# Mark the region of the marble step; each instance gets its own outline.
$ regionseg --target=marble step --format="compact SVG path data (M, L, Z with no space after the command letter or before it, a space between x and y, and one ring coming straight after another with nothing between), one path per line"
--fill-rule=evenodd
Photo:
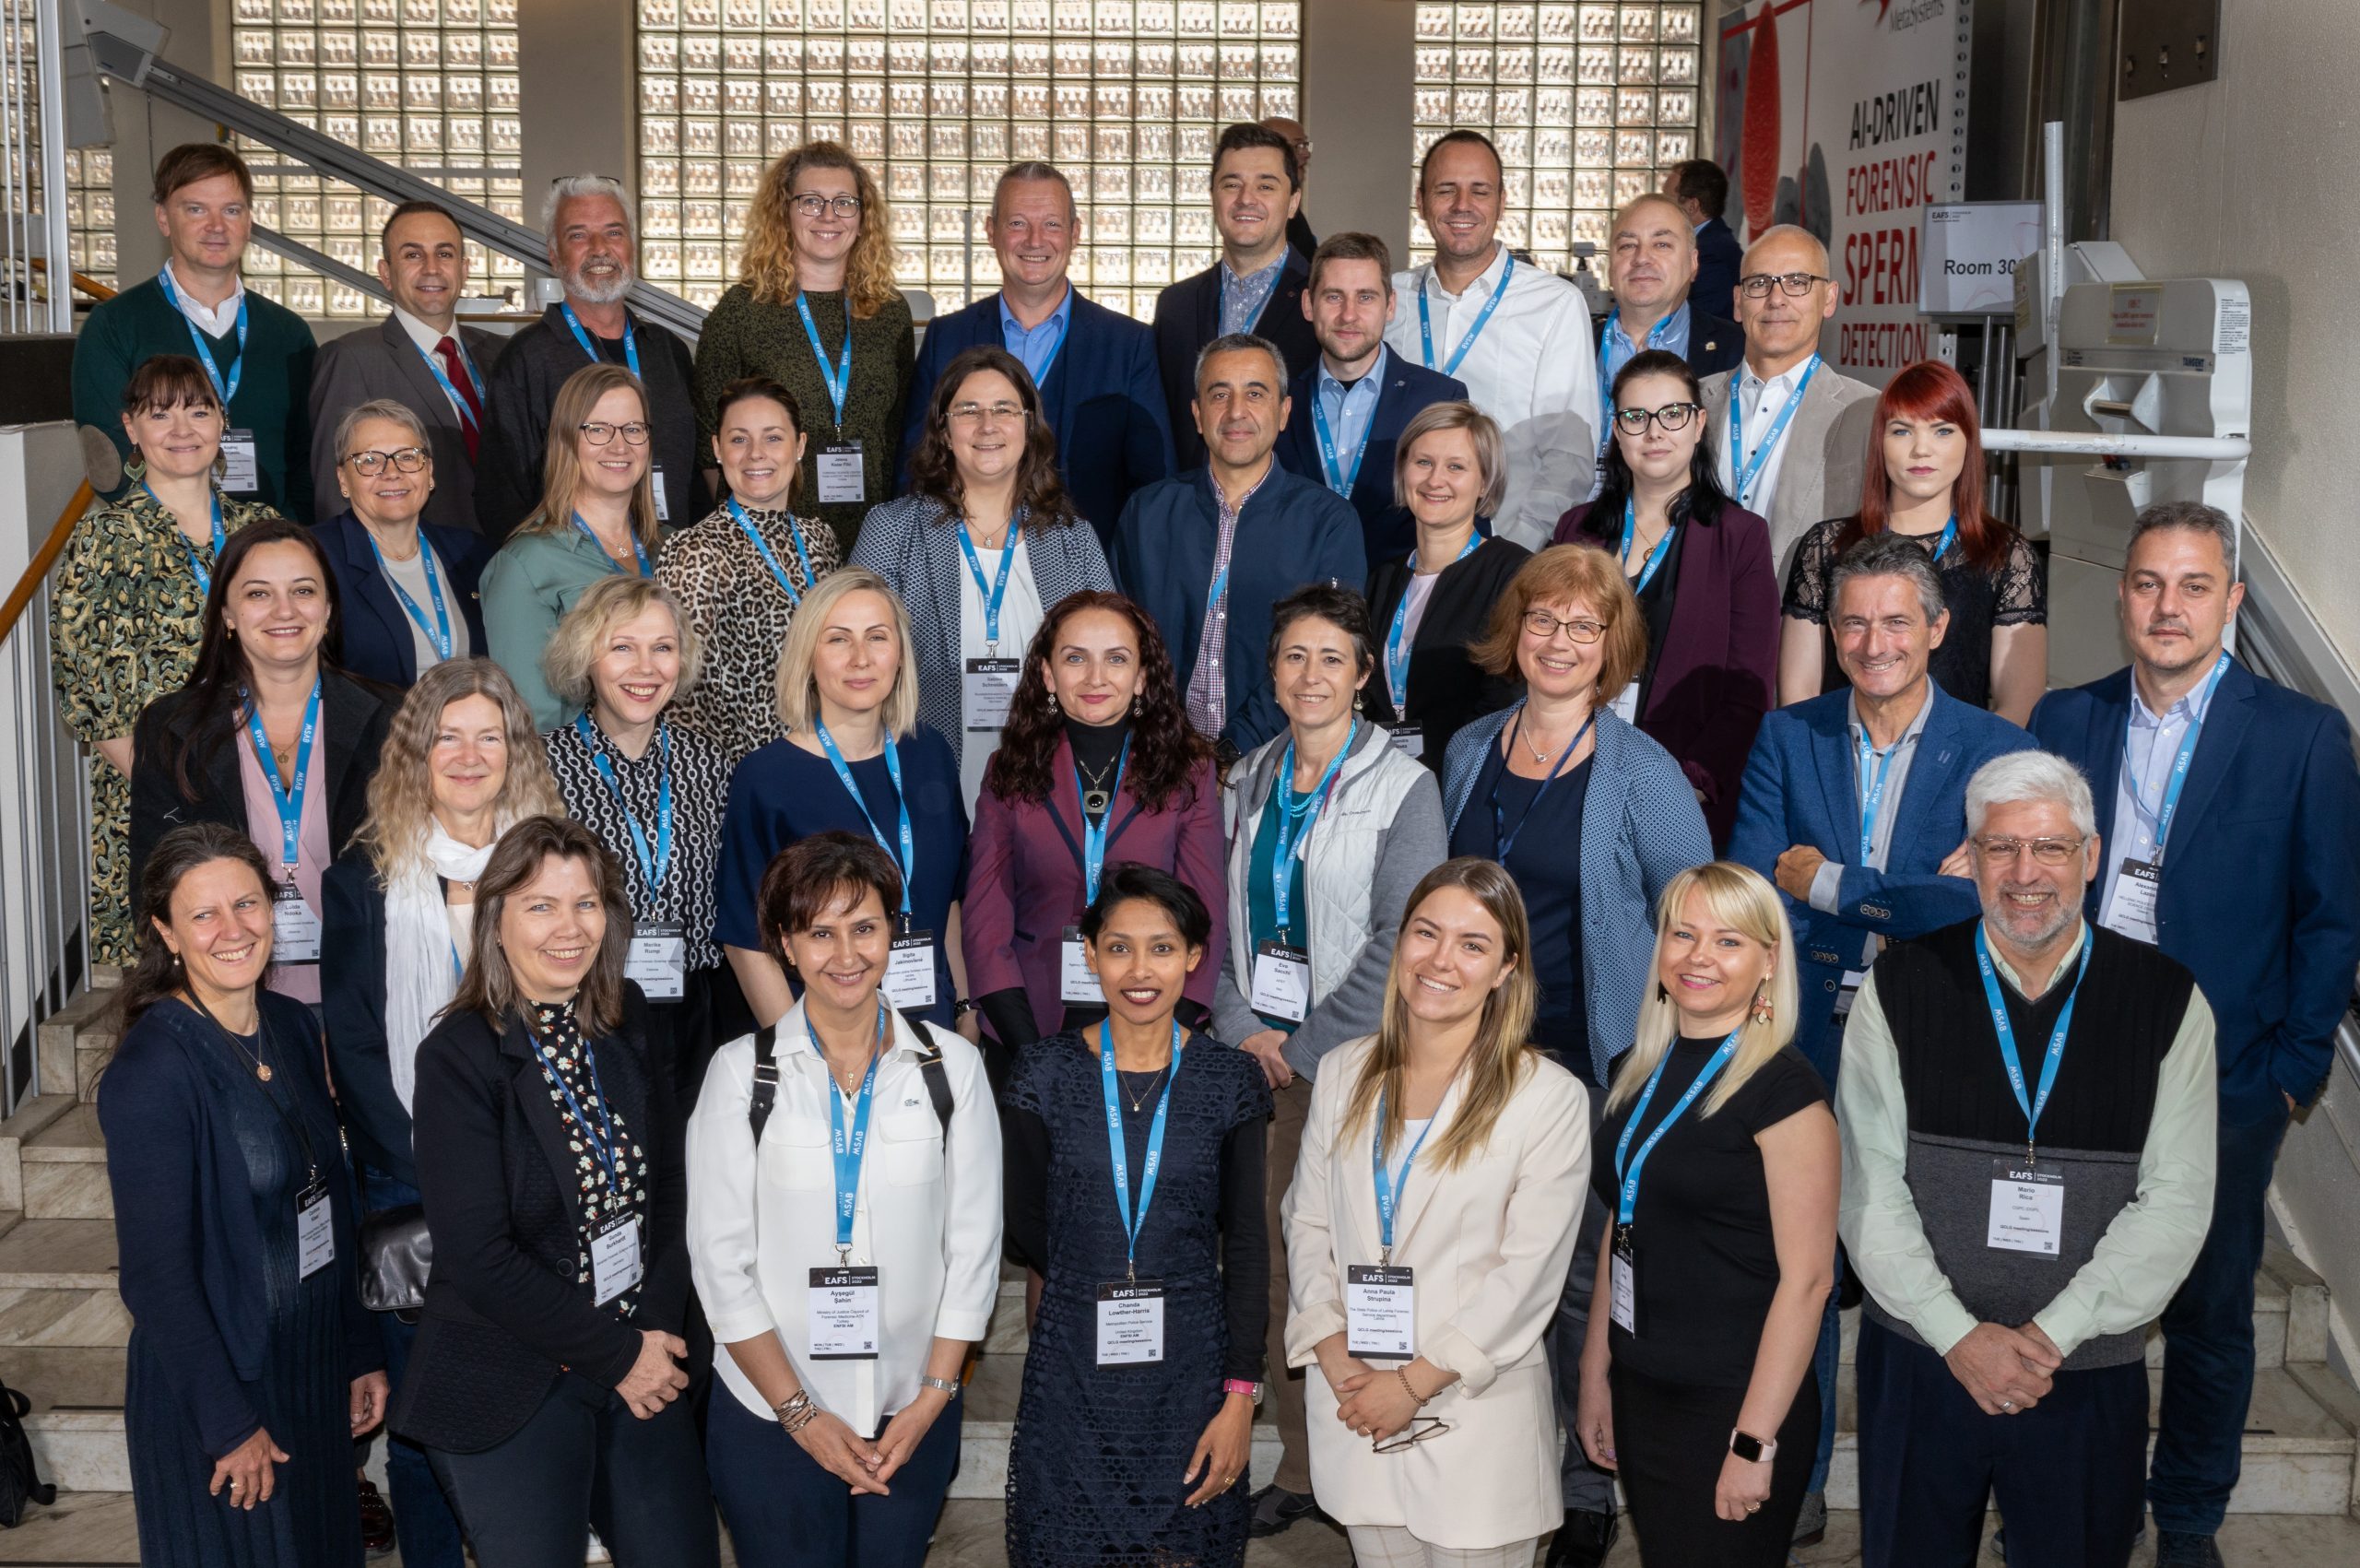
M85 1101L94 1098L96 1082L117 1037L112 1007L117 990L112 985L100 984L84 992L40 1024L37 1033L38 1083L44 1095L64 1095Z
M64 1106L41 1128L20 1141L17 1152L22 1210L28 1219L112 1220L113 1208L106 1164L106 1151L95 1104L58 1096L43 1096L40 1099L61 1101Z

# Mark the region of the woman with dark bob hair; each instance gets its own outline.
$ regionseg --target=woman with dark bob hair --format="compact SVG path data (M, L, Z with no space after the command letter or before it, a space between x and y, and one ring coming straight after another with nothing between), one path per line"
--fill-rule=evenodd
M395 1431L427 1447L485 1568L556 1568L582 1562L593 1523L620 1563L717 1564L717 1534L679 1367L688 1273L682 1150L667 1077L650 1057L645 998L623 973L632 931L621 871L591 831L566 819L528 817L504 832L478 880L467 968L455 997L419 1050L412 1110L416 1164L434 1257L420 1328L392 1420Z
M1075 591L1115 587L1097 535L1076 513L1058 476L1056 444L1031 375L1006 349L986 345L965 349L950 362L935 387L920 442L909 461L911 494L874 509L864 523L851 559L882 575L906 605L916 630L921 717L948 738L960 760L963 798L972 811L1010 709L1026 682L1021 654L1050 610Z
M141 878L138 961L120 989L124 1033L99 1084L98 1105L115 1208L122 1298L132 1317L124 1413L143 1562L171 1568L359 1568L364 1557L349 1440L379 1424L387 1397L383 1348L357 1293L351 1188L323 1064L320 1031L306 1008L261 988L272 955L271 869L240 827L206 821L162 834Z
M1103 984L1110 1013L1091 1030L1053 1035L1022 1053L1004 1099L1008 1229L1023 1256L1045 1260L1009 1465L1007 1558L1035 1568L1144 1560L1230 1568L1243 1562L1248 1520L1245 1476L1268 1316L1263 1140L1271 1098L1257 1065L1206 1033L1186 1032L1174 1014L1188 975L1206 961L1211 915L1188 885L1163 870L1127 864L1109 867L1081 925L1087 965Z

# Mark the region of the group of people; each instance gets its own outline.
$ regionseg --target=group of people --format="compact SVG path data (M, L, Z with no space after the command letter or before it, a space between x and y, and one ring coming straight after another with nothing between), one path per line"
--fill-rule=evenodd
M2360 946L2360 784L2342 718L2235 663L2235 529L2208 507L2142 514L2119 595L2130 669L2047 695L2041 563L1987 508L1972 392L1931 361L1869 389L1818 356L1836 296L1819 242L1788 227L1755 238L1721 301L1693 293L1726 182L1696 164L1614 218L1615 312L1596 338L1579 292L1500 245L1501 164L1480 135L1445 136L1420 172L1434 260L1403 274L1365 233L1299 248L1301 138L1235 125L1209 172L1223 260L1168 291L1152 329L1091 304L1065 279L1076 210L1054 166L1010 168L989 222L1003 289L914 336L871 176L829 143L788 152L765 174L733 288L694 350L632 312L630 207L609 180L558 181L545 219L565 300L500 349L454 321L466 258L449 216L413 203L384 228L384 325L266 362L293 321L236 284L251 183L225 147L175 148L155 183L171 265L93 316L76 365L85 421L121 429L126 488L78 526L56 595L57 690L95 765L97 953L124 966L124 1033L100 1086L133 1333L127 1415L146 1562L355 1562L369 1492L345 1445L385 1424L395 1530L415 1568L578 1563L593 1529L621 1562L714 1562L716 1502L740 1562L917 1563L958 1462L964 1377L1013 1267L1031 1334L1007 1482L1012 1562L1239 1562L1245 1541L1324 1512L1372 1563L1595 1565L1613 1543L1618 1479L1647 1562L1776 1563L1823 1526L1842 1297L1864 1297L1858 1390L1866 1560L1965 1565L1995 1494L2020 1564L2121 1564L2152 1502L2166 1562L2204 1564L2236 1475L2264 1188L2288 1115L2318 1095ZM2168 1343L2153 1474L2142 1333L2159 1318ZM1246 1477L1257 1402L1273 1415L1283 1457L1258 1491Z

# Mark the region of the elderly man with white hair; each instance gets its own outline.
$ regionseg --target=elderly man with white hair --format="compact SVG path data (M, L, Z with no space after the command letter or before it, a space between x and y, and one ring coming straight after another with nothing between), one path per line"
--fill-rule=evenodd
M2211 1218L2215 1169L2214 1016L2188 969L2159 950L2086 920L2084 890L2106 863L2089 784L2073 764L2047 752L2014 752L1984 764L1966 787L1967 843L1982 915L1883 951L1862 987L1847 1024L1837 1098L1845 1161L1839 1231L1867 1293L1857 1362L1863 1562L1870 1568L1972 1568L1991 1501L2005 1515L2011 1568L2123 1568L2142 1525L2149 1409L2143 1338L2193 1264Z
M576 371L600 360L623 365L643 382L651 424L651 466L659 522L684 527L711 509L701 475L690 349L666 327L635 317L623 301L635 278L635 232L626 192L619 181L587 172L560 178L549 189L541 216L549 268L563 287L564 298L512 336L488 376L486 429L478 462L477 507L479 528L497 544L540 502L549 421L558 390Z

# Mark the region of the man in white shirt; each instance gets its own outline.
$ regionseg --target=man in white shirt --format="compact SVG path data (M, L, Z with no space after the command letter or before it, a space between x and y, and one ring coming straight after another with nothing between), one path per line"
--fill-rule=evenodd
M1782 224L1764 232L1746 253L1737 293L1739 322L1745 334L1745 361L1734 370L1709 377L1702 383L1710 438L1717 445L1723 488L1740 505L1767 519L1781 584L1800 538L1814 523L1858 511L1877 390L1845 374L1820 357L1823 324L1835 312L1837 295L1824 245L1803 229ZM1734 430L1728 409L1734 385L1741 419Z
M1460 129L1438 138L1422 163L1417 200L1436 248L1433 262L1400 274L1395 283L1403 303L1386 330L1386 343L1404 359L1465 383L1473 402L1501 425L1506 440L1506 489L1492 533L1536 549L1548 544L1560 516L1589 492L1601 427L1595 350L1587 302L1575 286L1532 264L1516 262L1495 238L1503 205L1502 167L1496 149L1481 133Z

